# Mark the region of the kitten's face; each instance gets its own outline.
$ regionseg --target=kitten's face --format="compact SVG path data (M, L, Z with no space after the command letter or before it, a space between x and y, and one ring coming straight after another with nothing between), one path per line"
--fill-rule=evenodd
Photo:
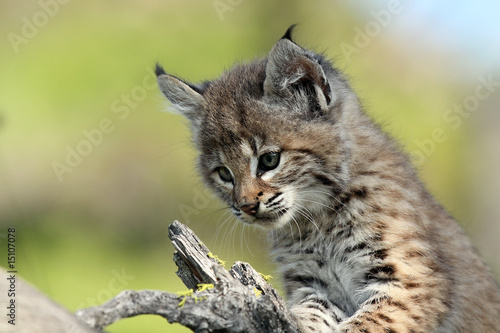
M201 123L197 145L200 150L198 165L206 183L212 188L242 222L259 226L269 229L278 229L290 223L311 220L317 215L334 209L334 197L338 195L345 178L344 161L341 157L343 145L332 146L331 142L341 142L340 134L330 124L319 121L310 123L295 119L279 118L271 114L280 113L261 103L251 102L243 108L235 109L230 106L217 104L216 108L207 112L211 115ZM339 174L335 177L330 170L338 166ZM242 123L241 118L242 114L248 120Z
M270 229L280 228L290 223L313 221L316 215L331 212L336 204L335 199L348 181L349 144L341 124L341 111L350 102L344 80L321 56L305 50L285 37L278 41L266 58L244 65L236 66L216 80L199 85L192 85L165 73L159 65L156 69L160 88L176 109L190 120L195 144L199 151L198 168L205 181L232 210L241 221Z
M292 185L290 152L282 149L278 144L267 144L257 137L253 137L248 140L244 139L238 142L232 147L221 147L215 150L215 154L211 156L201 156L200 165L209 178L209 183L226 203L230 206L233 213L244 223L253 224L268 228L278 228L286 224L296 215L297 199L297 188Z
M199 163L208 183L231 208L232 212L244 223L257 225L271 229L280 228L288 223L306 218L310 219L317 214L331 206L331 198L334 194L330 185L321 175L321 162L309 152L299 149L295 149L279 142L266 142L257 136L253 136L236 142L231 146L223 146L213 149L210 155L201 154Z

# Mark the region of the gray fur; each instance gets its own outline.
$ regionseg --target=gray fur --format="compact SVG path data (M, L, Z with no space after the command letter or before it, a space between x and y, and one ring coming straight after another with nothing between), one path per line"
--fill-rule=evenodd
M198 168L207 185L213 189L243 223L253 224L269 230L272 254L281 274L291 308L305 332L500 332L500 292L488 269L478 257L462 230L420 183L413 168L399 148L362 110L356 96L341 73L320 55L304 49L293 42L288 31L276 44L266 58L237 66L200 89L161 72L158 78L161 90L174 106L192 122L195 144L199 151ZM271 170L263 169L261 159L267 154L280 154L280 163ZM221 180L220 167L230 175L230 181Z

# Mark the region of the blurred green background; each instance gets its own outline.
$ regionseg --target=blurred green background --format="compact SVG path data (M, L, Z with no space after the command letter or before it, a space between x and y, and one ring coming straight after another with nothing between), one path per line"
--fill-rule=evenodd
M406 148L430 190L460 222L497 275L500 270L499 218L500 189L499 110L500 52L496 33L500 30L495 14L500 6L491 0L459 7L452 2L359 1L260 1L230 0L192 1L70 1L46 0L20 2L9 0L0 2L0 243L6 244L7 227L17 228L17 269L21 276L70 310L100 304L124 289L160 289L174 292L186 289L176 277L166 226L175 218L189 225L218 256L232 264L236 259L250 262L260 273L273 274L262 232L240 226L204 188L193 167L195 154L183 118L163 111L166 107L150 69L159 60L168 72L195 82L216 77L234 63L265 55L290 24L299 23L295 37L298 44L324 52L349 76L367 111ZM111 332L184 332L188 330L157 317L145 316L122 321L107 328ZM6 251L1 251L0 265L6 267Z

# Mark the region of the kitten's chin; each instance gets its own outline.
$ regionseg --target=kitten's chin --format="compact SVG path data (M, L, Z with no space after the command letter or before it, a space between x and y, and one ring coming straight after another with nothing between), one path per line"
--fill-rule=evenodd
M267 230L274 230L279 229L288 224L292 218L292 214L285 212L281 214L273 216L250 216L246 215L239 218L244 224L254 225Z

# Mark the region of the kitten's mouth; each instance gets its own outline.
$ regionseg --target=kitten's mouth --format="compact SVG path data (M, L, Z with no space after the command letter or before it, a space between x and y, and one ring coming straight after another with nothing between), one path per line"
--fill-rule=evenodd
M289 208L284 208L272 214L260 214L258 213L254 215L249 215L245 214L245 217L241 219L244 223L258 225L262 227L273 229L279 228L288 221L289 217L287 218L286 216L289 211Z

